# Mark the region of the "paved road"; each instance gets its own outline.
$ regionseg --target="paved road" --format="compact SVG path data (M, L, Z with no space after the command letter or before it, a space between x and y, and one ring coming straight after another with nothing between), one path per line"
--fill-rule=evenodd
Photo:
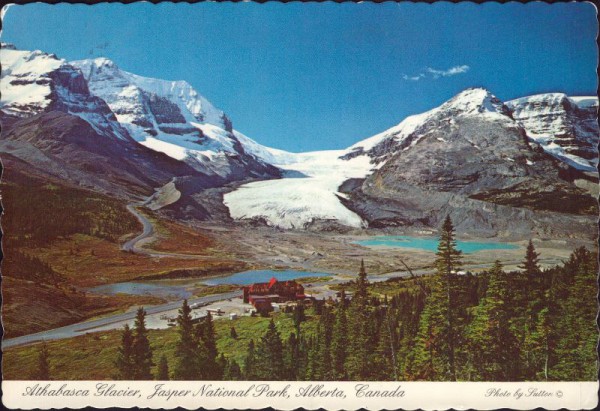
M182 259L222 260L222 257L218 257L214 256L197 254L189 254L165 252L150 250L136 246L141 240L152 237L154 233L154 228L151 222L142 214L135 207L146 205L152 198L152 196L141 203L131 203L126 206L127 210L137 218L143 226L143 230L141 234L130 240L124 243L121 247L122 250L129 252L156 258L170 257ZM238 259L230 258L231 261L239 261Z
M96 329L112 324L134 319L136 314L135 310L128 312L112 315L98 319L91 320L33 334L2 340L2 350L14 346L24 345L36 342L69 338L84 334L88 332L92 332ZM190 299L188 302L190 305L196 303L211 303L241 296L241 290L232 292ZM182 306L182 300L170 303L154 306L145 307L145 311L150 315L172 310L177 309Z
M128 204L126 207L129 212L134 215L143 226L143 230L141 234L123 244L121 249L125 251L138 253L142 253L146 254L146 251L137 247L136 244L140 241L153 235L154 231L153 226L149 220L135 209L136 205L132 204Z

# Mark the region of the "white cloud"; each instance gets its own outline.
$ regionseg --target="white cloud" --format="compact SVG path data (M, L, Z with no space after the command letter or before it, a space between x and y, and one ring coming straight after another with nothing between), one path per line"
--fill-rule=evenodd
M470 68L468 65L461 65L459 66L455 66L450 68L446 70L440 70L431 68L427 68L427 72L432 74L434 78L454 76L454 75L466 73Z
M428 76L437 79L441 77L448 77L460 74L466 73L471 68L467 65L458 65L445 70L435 69L428 66L425 71L413 76L410 76L405 74L401 77L405 80L410 81L417 81Z
M421 73L419 75L413 76L403 75L403 78L404 80L417 81L419 80L425 76L425 74Z

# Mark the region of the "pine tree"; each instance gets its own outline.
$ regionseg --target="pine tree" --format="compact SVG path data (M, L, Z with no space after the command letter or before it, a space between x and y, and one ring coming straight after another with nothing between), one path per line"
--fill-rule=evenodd
M536 252L535 248L531 239L530 239L527 246L526 250L526 254L524 262L519 266L524 272L528 277L532 277L540 273L539 260L539 253Z
M179 315L177 320L179 331L179 340L176 345L176 362L173 376L175 380L200 380L203 376L201 370L202 359L196 338L195 340L191 314L191 310L186 300L184 300L182 307L179 311Z
M294 332L292 332L289 337L284 346L284 359L286 371L286 380L294 380L298 379L298 366L300 354L300 344Z
M35 369L32 373L31 379L36 380L51 380L50 373L49 358L49 354L47 346L45 342L40 345L38 353L37 369Z
M237 339L238 337L236 330L233 326L232 326L230 330L230 337L233 339Z
M412 378L430 380L443 380L456 381L457 375L455 359L455 340L461 330L455 329L454 317L455 307L454 298L456 291L456 272L461 266L461 253L456 247L456 242L454 238L454 229L451 219L447 215L441 230L436 261L436 272L430 279L430 291L425 300L425 306L419 322L419 331L412 351L410 355L411 360L407 372Z
M255 367L258 378L262 380L283 380L285 377L285 366L283 358L283 344L274 322L271 318L266 332L258 343L256 350L256 363Z
M356 290L351 302L349 310L352 321L350 346L346 360L345 367L349 380L364 380L369 377L370 369L369 355L372 351L371 341L369 333L369 312L368 289L368 283L366 271L364 265L364 261L361 261L361 266L357 282Z
M135 333L133 339L132 353L133 369L133 379L140 380L151 380L152 378L151 368L153 364L152 359L152 352L148 338L148 332L145 325L145 311L141 306L137 311L134 326Z
M122 335L121 341L121 345L118 350L117 358L115 362L118 372L117 379L128 380L133 380L135 372L133 358L133 347L134 337L128 324L125 324Z
M202 322L199 323L196 329L196 338L199 349L199 353L201 360L203 379L216 380L221 379L224 371L221 365L217 360L218 354L216 344L216 339L214 325L211 314L209 312Z
M557 363L551 372L550 379L557 380L582 381L593 381L597 379L597 352L596 347L598 334L596 326L597 304L597 276L598 270L597 255L592 253L583 246L574 251L568 263L564 269L567 275L572 278L570 291L553 320L558 323L559 338L556 345L556 353Z
M394 328L393 321L388 313L386 309L381 320L379 335L377 346L372 358L373 371L372 375L374 380L381 381L398 380L398 377L396 367L396 348L394 344Z
M474 318L467 330L467 335L472 365L474 369L473 379L478 379L484 381L511 381L519 377L516 372L519 355L519 350L516 338L512 331L511 324L513 320L512 297L506 273L504 273L500 261L496 261L489 273L489 282L485 297L481 299L475 310Z
M244 363L244 376L246 380L255 380L259 379L257 374L256 365L257 361L256 358L255 345L253 340L251 339L248 344L247 352L246 357Z
M199 323L197 330L197 334L199 338L205 345L209 355L209 359L214 360L218 354L216 344L215 331L214 324L212 319L212 315L208 311L207 315L201 323Z
M238 364L235 360L231 360L227 362L227 365L224 374L224 380L229 381L236 381L241 380L242 376L242 373L240 368Z
M446 333L448 340L448 355L449 377L451 381L456 381L455 346L454 314L453 299L454 288L453 283L453 278L461 265L461 260L462 252L457 249L454 234L454 228L450 216L447 216L443 224L437 253L436 266L438 274L445 276L446 300L446 318L447 328Z
M224 355L224 354L221 353L216 359L216 368L213 374L209 376L209 379L219 380L223 380L226 371L228 366L228 362Z
M157 380L165 381L170 379L169 377L169 373L168 362L166 356L163 354L160 358L158 366L157 375Z
M318 363L319 367L318 374L319 380L329 381L333 379L333 371L331 367L332 359L331 345L333 330L333 316L329 308L325 307L321 316L320 321L322 330L319 341L318 348Z
M331 368L334 380L343 380L347 379L346 371L344 365L347 357L348 335L348 325L345 302L345 293L342 289L341 294L340 302L337 307L331 345L332 364Z
M300 329L301 325L306 319L305 313L304 310L304 305L300 304L298 304L294 307L293 316L294 325L295 327L297 336L300 337Z
M520 281L518 294L517 315L522 318L518 332L522 348L522 378L531 380L536 379L540 368L540 353L542 349L539 344L545 344L545 334L540 327L542 321L546 321L546 318L540 318L540 313L547 317L547 289L544 276L539 266L539 255L536 251L531 239L527 247L524 261L519 267L522 271L519 275Z

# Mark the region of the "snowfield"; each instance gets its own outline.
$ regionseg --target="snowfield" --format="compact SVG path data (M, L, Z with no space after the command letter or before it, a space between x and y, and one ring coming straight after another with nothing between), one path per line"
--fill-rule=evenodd
M224 202L234 219L264 218L271 225L291 229L295 228L299 229L316 220L335 220L344 225L352 227L364 227L364 222L359 216L345 207L340 201L338 188L348 178L362 178L369 174L373 166L370 162L370 157L363 155L350 160L343 160L338 157L348 154L348 150L334 150L296 154L283 152L276 150L281 157L286 160L284 164L273 164L285 170L300 172L307 177L287 178L249 183L224 196Z

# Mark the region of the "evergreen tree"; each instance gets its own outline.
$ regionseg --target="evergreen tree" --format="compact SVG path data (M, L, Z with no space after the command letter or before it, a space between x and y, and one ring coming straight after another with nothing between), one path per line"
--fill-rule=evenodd
M241 380L242 376L241 370L238 364L235 360L231 360L227 362L227 365L224 374L224 380L229 381L236 381Z
M179 331L179 340L176 345L176 362L173 376L175 380L200 380L203 376L201 368L201 364L205 358L202 358L201 353L196 339L195 339L191 314L191 310L186 300L184 300L182 307L179 311L177 320Z
M158 366L157 375L157 380L159 380L164 381L169 380L169 371L167 359L165 355L163 354L160 358Z
M217 367L214 372L210 377L209 375L209 379L219 380L223 380L226 371L228 366L228 362L224 355L222 353L217 357L216 362Z
M238 337L236 330L233 326L232 326L230 330L230 337L233 339L237 339Z
M357 282L356 290L351 302L349 310L351 315L352 322L350 346L346 360L345 367L349 380L365 380L369 377L370 371L370 366L369 355L372 351L371 339L369 333L369 322L368 282L363 260L361 266Z
M297 304L294 308L293 314L293 318L294 324L296 330L296 334L299 338L300 334L300 329L301 325L306 319L304 308L304 305L300 304Z
M540 352L544 350L539 345L545 345L547 335L542 331L541 322L546 321L548 313L548 291L544 276L539 266L539 255L536 251L533 242L529 240L524 261L519 267L522 271L519 275L518 288L517 316L521 318L518 333L522 348L521 353L522 373L521 378L529 380L536 379L540 369ZM542 311L545 318L541 318Z
M454 236L454 229L451 219L447 216L442 226L436 261L436 272L430 279L430 291L426 298L424 309L420 319L418 334L413 349L410 354L411 360L408 367L407 372L412 378L430 380L445 380L456 381L457 374L455 359L455 341L461 330L455 329L454 316L455 306L454 297L456 293L456 272L460 267L462 254L456 247L456 242Z
M598 303L597 298L598 287L597 278L598 272L597 255L592 253L583 246L573 252L569 262L564 269L571 280L571 290L553 320L558 326L559 339L556 345L556 364L550 376L552 380L591 381L597 380L597 366L598 362L596 346L598 336L596 319Z
M259 379L257 374L256 365L257 364L255 348L254 341L251 339L248 344L247 352L246 357L244 363L244 376L246 380L255 380Z
M202 373L205 379L213 380L217 380L221 379L224 371L221 364L217 361L218 354L216 344L216 339L214 325L211 314L209 312L202 322L199 323L196 329L196 337L199 348L199 354L201 358Z
M398 380L396 365L396 348L394 345L394 326L391 318L386 309L381 320L379 335L377 346L372 358L373 371L372 378L378 381Z
M145 325L145 311L141 306L137 311L134 326L135 333L133 340L132 352L133 370L133 379L140 380L151 380L152 378L151 368L153 364L152 361L152 352L148 338L148 332Z
M486 293L475 310L475 316L468 328L467 333L471 363L474 369L472 378L484 381L511 381L517 378L515 362L518 362L519 352L516 336L512 332L512 293L507 280L507 274L503 272L500 261L496 260L495 264L488 274L489 281Z
M117 358L115 362L118 372L117 379L128 380L133 380L135 371L133 357L133 349L134 337L128 324L125 324L122 334L121 345L118 350Z
M38 352L38 356L37 367L32 373L31 379L36 380L51 380L50 373L49 358L49 354L47 346L45 342L40 345Z
M332 363L331 368L334 380L343 380L347 379L346 371L344 365L347 357L348 339L348 325L345 302L345 293L342 289L341 294L340 302L337 307L331 345L331 349Z
M286 380L294 380L298 379L298 365L300 358L300 345L299 341L296 336L296 334L292 332L289 337L284 347L284 359L286 371Z
M539 253L536 252L535 248L531 239L530 239L527 246L526 250L526 254L524 262L519 266L529 278L537 275L540 273L539 260Z
M325 307L320 318L321 330L319 341L317 349L318 353L318 379L326 381L333 379L333 371L331 367L332 361L331 343L333 331L333 317L331 311L328 307Z
M204 344L207 350L209 355L209 359L213 360L217 358L218 353L217 352L216 341L214 324L212 318L212 316L209 311L206 316L202 322L198 324L197 331L197 335Z
M256 350L256 360L255 369L258 378L262 380L283 380L285 377L285 366L283 356L283 344L274 322L271 318L266 332L258 343Z
M446 321L447 329L445 333L448 339L447 347L449 379L456 382L455 345L455 332L453 298L454 291L453 280L456 272L460 268L462 252L457 249L454 234L454 227L448 214L443 224L438 247L436 263L437 273L445 277L446 301Z

